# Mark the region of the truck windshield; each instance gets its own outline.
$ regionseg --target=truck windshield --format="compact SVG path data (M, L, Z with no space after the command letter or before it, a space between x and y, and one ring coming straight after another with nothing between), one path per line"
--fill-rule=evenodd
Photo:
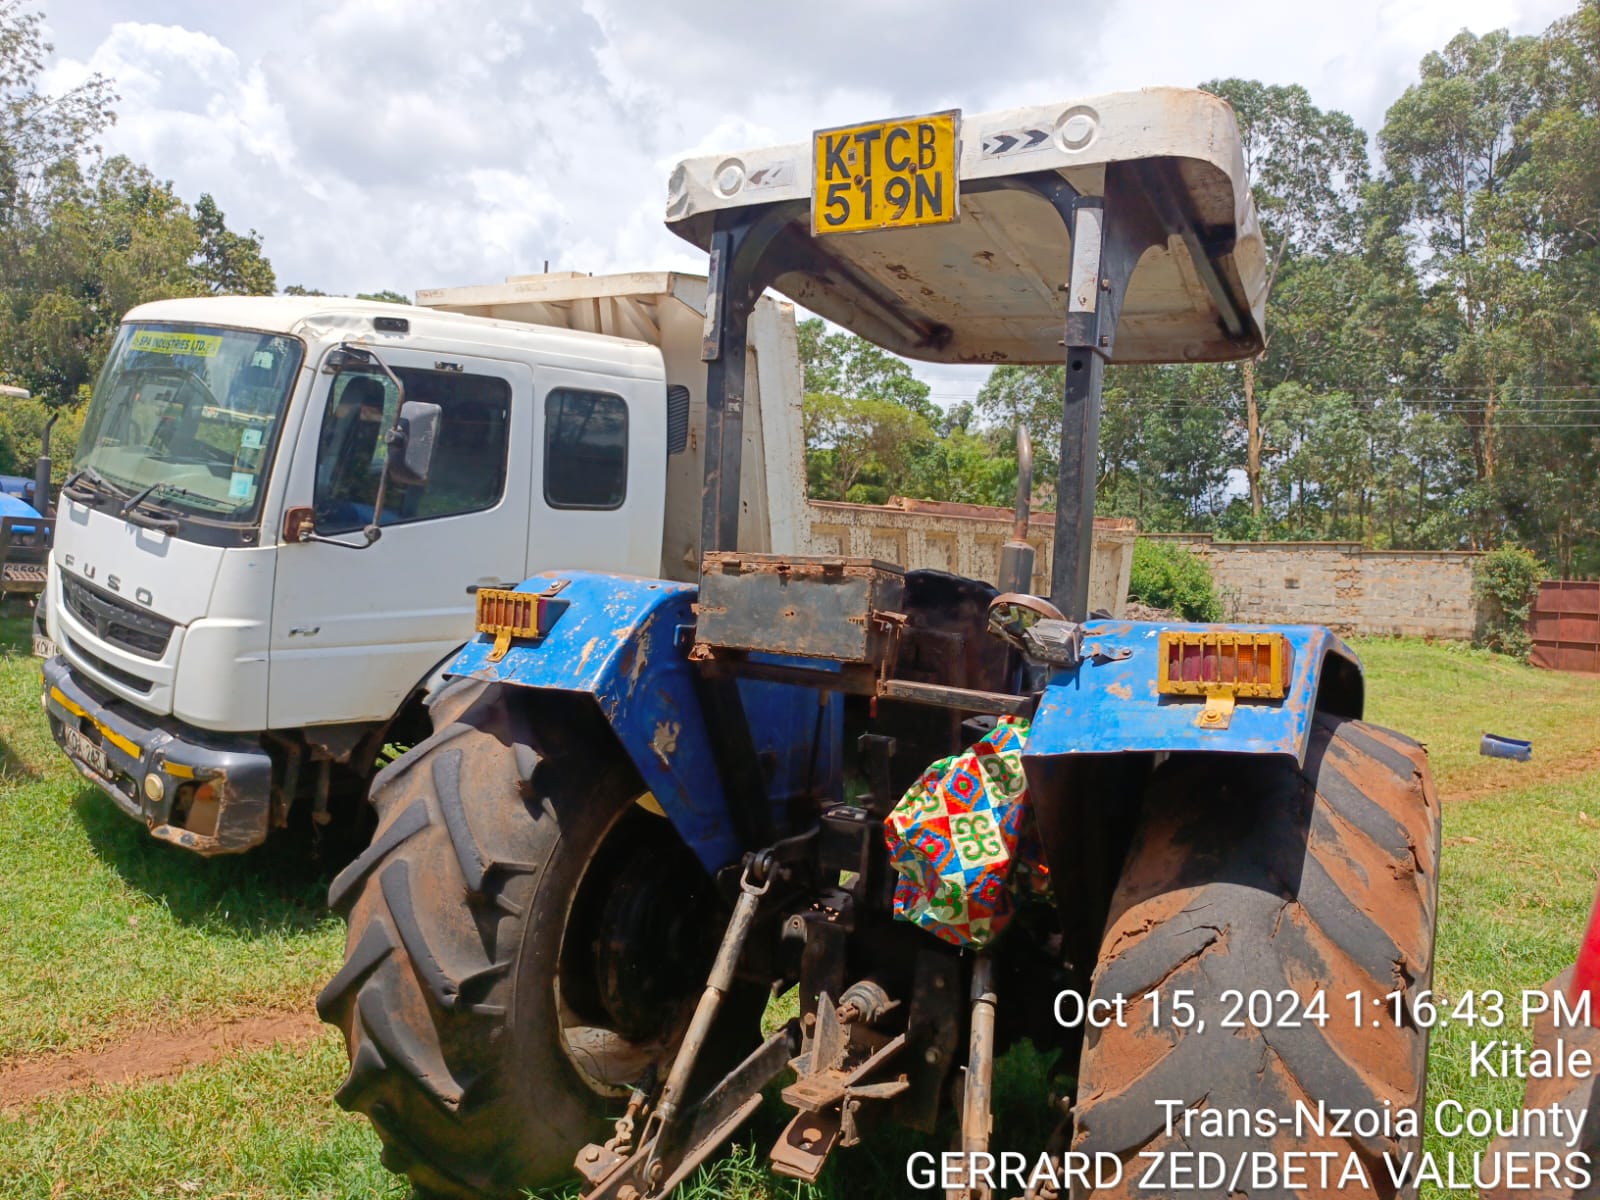
M122 325L97 383L81 437L75 467L94 469L107 483L133 497L149 488L149 503L178 515L232 523L253 521L259 506L281 418L303 354L301 341L285 334L168 324L143 323Z

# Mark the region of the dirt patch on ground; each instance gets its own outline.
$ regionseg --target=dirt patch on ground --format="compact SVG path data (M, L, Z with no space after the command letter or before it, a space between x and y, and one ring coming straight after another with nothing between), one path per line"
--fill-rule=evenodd
M17 1109L45 1095L103 1085L117 1085L169 1077L238 1052L263 1048L281 1042L302 1042L318 1035L323 1028L313 1011L289 1013L270 1013L235 1021L200 1023L182 1031L149 1031L106 1046L37 1058L0 1068L0 1111Z
M1504 778L1492 785L1442 792L1443 799L1447 801L1472 800L1511 790L1517 790L1546 783L1559 782L1600 769L1600 746L1571 755L1541 763L1535 749L1535 757L1528 764L1522 764L1516 775Z

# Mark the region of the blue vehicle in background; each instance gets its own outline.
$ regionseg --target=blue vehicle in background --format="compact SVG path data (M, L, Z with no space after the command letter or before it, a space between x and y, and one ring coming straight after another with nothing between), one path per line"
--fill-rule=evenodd
M336 1099L370 1118L393 1167L429 1197L501 1197L577 1175L587 1198L665 1196L740 1129L777 1079L792 1117L771 1146L774 1171L814 1181L832 1155L890 1122L933 1135L949 1113L958 1159L937 1184L953 1196L1039 1194L1038 1183L996 1175L997 1149L1134 1158L1191 1145L1157 1105L1285 1112L1295 1100L1376 1111L1422 1103L1427 1033L1405 1015L1432 975L1440 812L1421 746L1363 721L1363 673L1352 651L1326 628L1134 623L1087 611L1102 374L1108 363L1247 359L1261 351L1266 259L1231 109L1201 92L1157 89L974 116L948 112L819 131L809 143L684 161L669 182L668 227L709 254L702 488L699 584L563 570L478 592L478 632L431 703L433 733L381 773L370 794L379 818L372 844L333 882L329 900L349 921L345 963L317 1005L345 1034L351 1069ZM755 554L741 550L748 313L767 287L898 354L935 362L1060 364L1064 380L1053 537L1039 566L1027 534L1032 469L1023 444L1017 528L994 582L903 568L877 558ZM1053 1063L1036 1096L1047 1139L1023 1148L993 1126L995 1056L1027 1039ZM1367 1165L1420 1148L1403 1126L1372 1137L1330 1135L1316 1147ZM1137 1170L1114 1181L1057 1181L1060 1194L1133 1194ZM765 1002L793 990L799 1015L763 1039ZM1204 1143L1230 1161L1257 1148L1251 1132ZM1373 1168L1372 1195L1413 1193ZM1337 1174L1296 1194L1343 1195Z
M9 495L32 504L35 487L34 479L13 475L0 475L0 494Z
M20 492L0 489L0 602L13 594L32 598L44 590L47 577L47 562L53 530L53 519L44 517ZM27 495L34 491L32 481L27 480ZM13 480L17 477L0 477L0 481Z

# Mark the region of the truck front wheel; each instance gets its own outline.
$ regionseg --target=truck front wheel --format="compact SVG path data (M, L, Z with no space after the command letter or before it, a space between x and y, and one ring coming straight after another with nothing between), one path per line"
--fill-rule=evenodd
M1091 989L1094 999L1124 1002L1124 1020L1089 1033L1081 1058L1074 1118L1074 1150L1115 1155L1123 1161L1121 1181L1094 1194L1132 1196L1199 1167L1222 1168L1251 1196L1412 1195L1417 1183L1403 1177L1407 1153L1420 1152L1421 1136L1408 1125L1422 1105L1428 1031L1412 1018L1411 1001L1431 984L1440 818L1423 748L1397 734L1355 721L1318 716L1302 768L1289 759L1215 754L1174 759L1159 770L1145 796L1141 820L1114 898Z
M377 776L371 792L379 823L371 844L330 886L330 904L349 919L345 966L318 997L318 1013L345 1035L351 1069L335 1099L369 1117L383 1144L383 1161L426 1195L474 1200L508 1195L569 1177L576 1152L590 1140L605 1140L633 1085L674 1047L704 978L721 927L714 887L664 819L641 806L642 790L630 765L608 749L591 758L539 759L512 689L463 681L442 693L432 708L437 732Z

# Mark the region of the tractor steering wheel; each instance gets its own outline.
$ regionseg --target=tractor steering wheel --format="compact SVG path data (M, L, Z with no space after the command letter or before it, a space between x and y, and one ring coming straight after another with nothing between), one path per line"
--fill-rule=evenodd
M987 631L1019 651L1025 650L1024 636L1027 630L1042 620L1065 620L1064 614L1048 601L1036 596L1020 593L1002 593L992 600L988 609Z

